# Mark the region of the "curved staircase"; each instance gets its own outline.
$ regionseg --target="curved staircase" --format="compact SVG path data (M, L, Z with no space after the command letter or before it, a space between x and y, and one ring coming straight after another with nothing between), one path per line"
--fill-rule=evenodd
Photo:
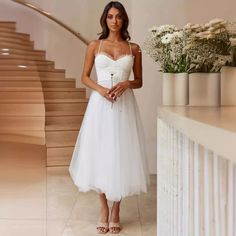
M34 49L34 42L30 40L30 35L16 32L16 22L0 22L0 140L9 141L31 143L46 145L47 149L47 166L65 165L69 164L73 149L88 101L85 88L76 88L74 78L65 78L65 70L61 69L55 69L53 61L46 60L46 55L45 51Z

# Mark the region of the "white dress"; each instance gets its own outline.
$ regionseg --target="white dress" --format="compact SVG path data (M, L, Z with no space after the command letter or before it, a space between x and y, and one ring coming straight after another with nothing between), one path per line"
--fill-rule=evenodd
M118 201L127 196L143 192L147 192L147 188L149 183L149 179L146 150L143 129L140 117L140 114L134 94L132 89L127 89L113 104L93 89L88 104L75 146L69 168L69 171L73 181L80 191L85 192L90 190L94 190L99 193L105 193L108 200L114 201ZM118 82L128 80L130 75L134 60L132 53L130 43L130 54L126 54L122 55L116 60L104 52L100 52L102 39L95 60L95 65L97 76L97 83L105 87L110 88Z

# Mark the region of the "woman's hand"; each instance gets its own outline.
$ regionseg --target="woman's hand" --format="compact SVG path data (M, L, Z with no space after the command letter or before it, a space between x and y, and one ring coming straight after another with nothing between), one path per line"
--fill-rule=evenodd
M116 101L117 97L120 97L127 88L129 88L129 82L128 80L126 81L120 82L118 83L110 89L109 93L114 100Z
M114 102L114 100L110 94L109 93L110 89L109 88L101 87L97 90L99 92L101 96L105 97L108 101L113 102Z

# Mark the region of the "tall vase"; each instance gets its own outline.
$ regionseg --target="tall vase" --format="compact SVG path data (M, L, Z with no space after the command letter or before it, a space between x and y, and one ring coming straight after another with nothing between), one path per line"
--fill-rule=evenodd
M163 105L170 105L174 106L176 105L183 106L188 104L188 74L186 73L163 73L162 94L162 101Z
M220 104L220 73L191 73L193 74L189 74L189 105L192 106L219 106Z
M236 67L233 67L225 66L221 68L221 105L226 106L235 106L236 104Z

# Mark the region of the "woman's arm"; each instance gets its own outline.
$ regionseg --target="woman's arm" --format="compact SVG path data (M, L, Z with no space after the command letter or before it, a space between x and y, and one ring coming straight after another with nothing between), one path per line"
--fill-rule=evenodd
M84 84L90 88L97 91L98 92L104 97L110 101L114 101L113 100L109 94L109 89L102 86L98 84L92 80L90 78L91 71L94 65L95 51L99 42L98 40L95 40L90 42L87 48L85 56L84 64L81 81Z
M138 44L134 44L133 42L132 49L134 57L134 63L133 67L134 79L133 81L124 81L129 83L128 88L134 89L139 88L141 88L143 84L142 81L142 55L141 50Z
M127 88L134 89L143 87L142 86L142 55L141 50L138 44L136 44L132 43L132 50L134 57L133 71L134 75L134 80L132 81L128 80L126 81L120 82L117 84L112 88L111 88L109 93L113 98L120 97Z

